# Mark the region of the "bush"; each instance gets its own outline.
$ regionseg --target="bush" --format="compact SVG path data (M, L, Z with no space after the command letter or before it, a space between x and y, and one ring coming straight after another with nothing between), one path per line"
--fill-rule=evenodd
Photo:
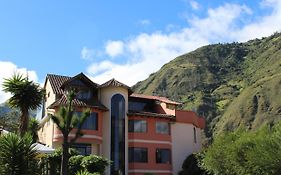
M105 170L106 166L108 166L110 162L106 159L99 156L94 155L91 155L84 157L82 161L81 166L87 170L88 172L93 173L97 172L103 174Z
M83 167L81 165L82 159L85 157L82 155L76 155L78 156L74 156L70 157L69 162L69 173L72 174L70 175L75 174L83 169Z
M26 135L22 138L14 133L10 133L10 134L5 135L0 138L0 175L33 175L37 174L38 170L38 161L36 158L38 154L33 145L32 144L32 138L30 135Z
M102 175L99 173L89 173L89 172L85 170L86 171L80 171L77 173L75 174L78 175Z
M182 167L182 169L179 173L179 175L204 175L205 173L205 171L201 168L198 166L199 162L197 158L197 155L196 154L192 154L188 156L184 161Z
M49 155L48 155L44 158L49 165L49 171L51 175L59 175L60 173L61 160L62 154L62 149L60 148L58 149L56 149L55 152ZM74 156L78 155L78 152L74 149L70 148L72 149L69 149L70 159L73 155Z

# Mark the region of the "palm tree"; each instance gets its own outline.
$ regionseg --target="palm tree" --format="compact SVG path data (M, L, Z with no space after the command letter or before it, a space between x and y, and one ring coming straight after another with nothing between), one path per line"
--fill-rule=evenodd
M15 108L19 108L21 112L20 119L20 125L19 129L21 136L23 136L27 130L29 121L29 110L34 110L40 107L43 98L45 93L44 94L45 91L39 87L39 85L34 83L34 82L29 80L28 77L23 77L23 75L19 74L15 74L11 77L13 78L4 79L3 86L3 88L4 92L8 92L12 94L12 96L9 100L8 102L10 106Z
M73 102L75 96L75 92L74 91L70 91L67 97L68 101L68 105L65 107L61 107L59 111L56 115L49 114L56 125L61 132L63 136L63 140L62 149L63 149L61 165L61 175L67 175L68 173L69 152L69 149L76 140L84 134L81 131L83 124L85 121L90 115L90 111L88 110L84 112L83 113L81 117L74 115L74 110L72 106L72 100ZM76 128L75 137L69 140L69 136L70 132L75 128Z

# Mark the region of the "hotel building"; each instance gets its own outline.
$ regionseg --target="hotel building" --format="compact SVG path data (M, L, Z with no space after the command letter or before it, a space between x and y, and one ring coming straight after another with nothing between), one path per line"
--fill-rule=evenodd
M177 107L180 103L172 101L164 97L136 94L126 85L114 79L112 79L100 85L91 81L88 77L81 73L73 77L48 74L45 81L44 87L46 91L46 96L44 100L42 119L40 123L42 127L39 132L39 141L53 148L59 148L62 143L62 135L56 126L47 114L50 113L55 114L61 106L65 106L67 103L66 92L73 88L79 90L72 104L75 108L76 114L79 115L84 109L90 109L91 113L84 124L82 128L84 135L73 145L82 155L94 154L102 156L112 161L112 165L107 168L106 174L142 175L145 174L166 175L177 174L181 169L182 164L185 158L192 153L201 150L201 131L205 125L205 120L191 111L177 110ZM69 137L74 137L74 134L70 134Z

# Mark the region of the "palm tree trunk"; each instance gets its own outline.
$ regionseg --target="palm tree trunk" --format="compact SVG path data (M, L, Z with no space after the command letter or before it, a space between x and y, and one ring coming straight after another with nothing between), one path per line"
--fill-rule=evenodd
M20 124L19 131L21 136L23 137L26 132L27 132L29 119L29 114L28 109L21 109Z
M69 154L69 145L67 137L65 138L64 136L64 143L62 145L63 152L62 155L61 167L61 171L60 174L63 175L68 175L68 170Z

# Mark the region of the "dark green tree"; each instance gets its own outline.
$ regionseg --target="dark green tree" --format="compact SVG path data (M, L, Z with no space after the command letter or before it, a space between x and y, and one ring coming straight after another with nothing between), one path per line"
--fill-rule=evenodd
M38 131L40 128L38 120L32 117L33 118L30 118L28 129L29 134L33 137L32 138L33 143L37 142L38 140Z
M76 96L74 91L70 91L67 97L68 101L68 105L65 107L61 107L58 113L54 115L50 114L49 114L56 125L61 132L63 136L63 140L62 147L63 151L61 165L61 175L67 175L68 173L69 153L69 151L68 151L71 146L77 139L83 135L82 131L81 133L82 126L85 121L90 114L90 111L84 111L81 117L74 115L74 110L72 106L72 103L75 97ZM75 134L74 138L69 139L69 135L74 128L76 128Z
M21 113L20 118L20 125L19 130L22 137L26 132L27 132L29 120L29 110L34 110L40 107L42 101L45 93L43 89L37 84L20 74L16 74L12 76L12 78L5 79L4 78L3 87L4 92L8 92L12 94L12 97L8 100L8 104L12 107L17 108L19 109Z

